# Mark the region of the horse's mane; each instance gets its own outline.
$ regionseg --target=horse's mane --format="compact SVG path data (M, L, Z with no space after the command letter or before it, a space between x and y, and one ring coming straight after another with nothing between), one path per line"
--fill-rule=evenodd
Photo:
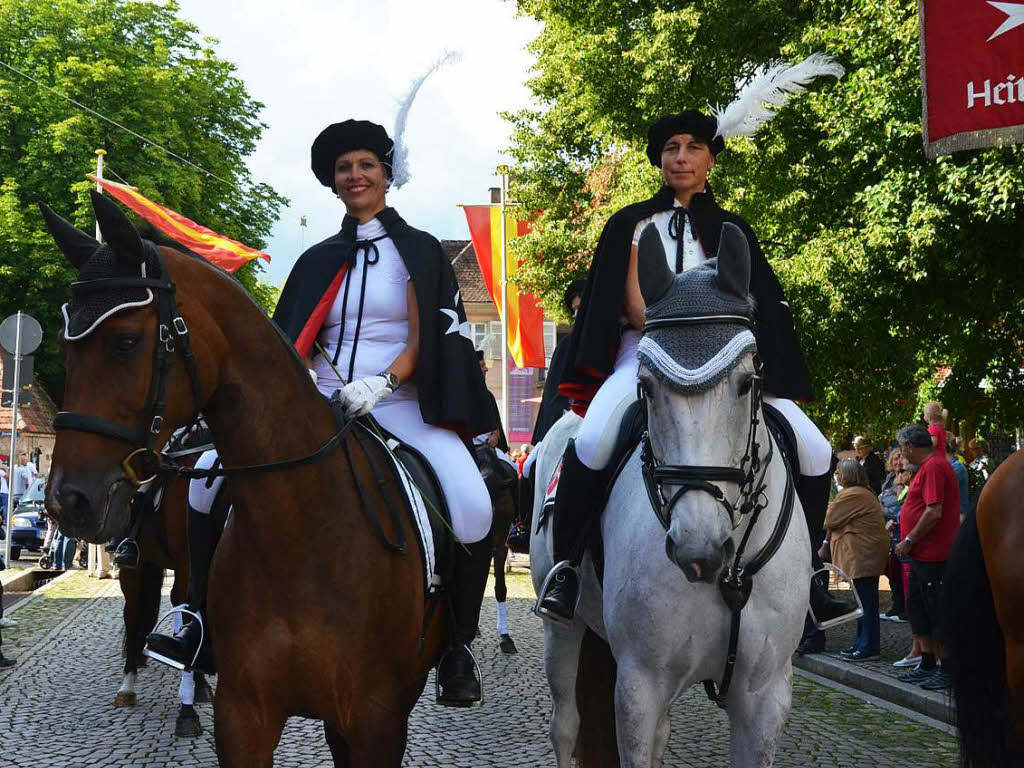
M305 364L292 343L273 319L255 301L251 295L232 274L217 266L156 228L148 222L142 220L137 227L139 234L143 239L151 241L156 246L169 248L202 264L218 273L232 282L250 302L252 302L277 333L282 342L291 353L295 361L301 366L303 371L307 370Z

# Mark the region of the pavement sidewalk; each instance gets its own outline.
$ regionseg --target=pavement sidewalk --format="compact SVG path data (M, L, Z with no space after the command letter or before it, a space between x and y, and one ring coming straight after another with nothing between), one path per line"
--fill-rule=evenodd
M853 645L857 632L856 622L849 622L826 632L826 652L793 657L793 666L948 724L954 724L954 710L949 693L927 691L914 684L905 683L897 679L897 675L907 670L894 667L893 662L903 658L910 649L912 641L909 622L892 622L883 620L880 625L881 655L878 659L856 663L840 658L839 653ZM880 601L884 612L892 604L888 592L880 592Z

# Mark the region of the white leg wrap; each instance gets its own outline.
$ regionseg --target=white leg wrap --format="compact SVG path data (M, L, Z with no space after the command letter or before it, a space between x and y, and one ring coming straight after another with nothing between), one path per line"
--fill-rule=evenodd
M497 631L499 635L508 634L507 615L507 602L497 602Z
M804 476L815 477L828 473L831 467L832 447L814 423L808 418L794 401L765 394L763 400L780 412L790 425L796 438L798 455L801 467L801 472Z
M117 693L134 693L136 684L137 674L133 672L125 674L121 685Z
M181 704L190 706L194 705L195 685L194 676L192 671L183 671L180 676L179 691L179 696Z
M223 477L218 477L211 483L205 479L196 479L189 482L189 505L202 514L209 514L217 494L223 481ZM211 468L219 456L215 450L203 452L194 468L203 470Z

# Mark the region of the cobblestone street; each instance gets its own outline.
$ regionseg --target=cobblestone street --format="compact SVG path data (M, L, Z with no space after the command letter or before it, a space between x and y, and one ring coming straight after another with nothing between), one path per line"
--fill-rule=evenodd
M94 581L78 570L16 607L11 616L19 625L4 632L4 650L19 659L16 668L0 673L0 767L5 768L112 768L122 766L216 766L212 738L212 708L208 705L198 706L206 733L196 740L177 739L172 735L176 713L177 674L153 662L139 674L139 704L133 709L116 709L111 705L120 682L121 598L116 581ZM476 710L447 710L432 704L433 679L412 718L406 766L554 766L546 735L549 700L540 662L541 636L539 621L529 613L531 589L527 576L517 572L510 581L510 627L521 652L507 657L497 650L494 634L494 598L485 601L482 638L475 645L485 678L486 705ZM955 742L950 733L798 674L795 678L795 704L779 748L776 765L795 768L856 767L942 768L955 766ZM673 710L673 729L665 766L707 767L727 765L728 720L695 688L682 697ZM292 719L276 752L276 766L331 766L319 722Z

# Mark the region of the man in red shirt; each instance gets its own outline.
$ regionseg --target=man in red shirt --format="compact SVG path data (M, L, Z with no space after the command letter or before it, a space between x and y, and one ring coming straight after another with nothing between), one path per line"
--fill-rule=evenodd
M919 425L911 425L901 429L897 436L904 460L919 467L909 488L900 513L901 542L896 549L896 555L911 558L907 603L912 629L922 648L922 659L917 668L901 676L903 681L916 683L927 690L946 690L950 684L950 677L935 660L942 655L940 632L942 627L941 594L946 562L952 547L959 522L959 488L955 473L943 454L935 450L928 430Z

